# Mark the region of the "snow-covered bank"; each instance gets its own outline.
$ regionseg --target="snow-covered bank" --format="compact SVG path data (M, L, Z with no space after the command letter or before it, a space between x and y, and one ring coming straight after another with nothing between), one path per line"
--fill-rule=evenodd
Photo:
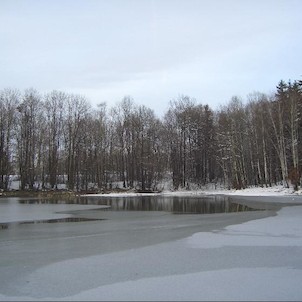
M260 188L262 187L252 187L240 190L231 189L229 190L221 188L216 189L212 186L213 187L206 187L202 189L192 190L178 190L174 191L166 190L160 193L147 193L125 192L118 193L96 194L87 194L81 196L87 196L94 197L92 196L115 197L120 197L129 196L127 197L136 196L154 196L158 195L171 196L181 196L204 195L221 195L252 196L302 196L302 190L294 191L293 188L286 188L281 185L280 186L266 187Z
M232 189L230 190L219 189L217 190L212 189L203 191L206 194L219 194L229 195L250 196L288 196L286 195L295 196L302 196L302 190L296 191L293 190L293 188L285 188L284 186L280 185L279 186L265 187L250 187L245 189L239 190Z

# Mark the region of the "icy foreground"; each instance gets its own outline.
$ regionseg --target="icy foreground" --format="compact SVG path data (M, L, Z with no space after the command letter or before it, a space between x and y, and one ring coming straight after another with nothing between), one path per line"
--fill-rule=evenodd
M0 300L125 300L209 300L287 300L302 300L302 206L290 206L282 209L273 217L255 220L236 225L232 225L220 230L196 233L189 237L174 241L102 255L98 255L62 261L44 266L31 273L27 279L28 284L19 290L25 295L12 297L0 294ZM102 274L107 276L107 284L102 284L101 279ZM78 292L74 293L73 287L78 287Z

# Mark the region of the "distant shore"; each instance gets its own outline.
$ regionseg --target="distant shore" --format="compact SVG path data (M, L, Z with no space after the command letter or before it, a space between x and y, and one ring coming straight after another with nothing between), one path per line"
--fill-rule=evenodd
M205 195L221 195L244 196L302 196L302 190L295 191L291 188L286 188L280 185L269 187L251 187L239 190L233 189L227 190L229 189L219 188L215 189L206 187L201 189L193 190L170 190L156 191L148 190L124 189L122 188L108 189L100 191L95 191L87 190L89 191L51 190L12 190L0 192L0 197L38 197L45 198L68 197L73 198L79 196L103 196L114 197L152 195L192 196Z
M45 198L60 197L64 196L65 197L73 197L86 195L90 196L94 195L121 194L133 194L131 193L140 194L154 194L159 192L137 190L129 189L114 189L110 190L104 190L99 192L93 191L87 191L81 190L83 191L60 190L16 190L0 191L0 198L7 197L40 197Z
M6 191L0 192L0 198L13 197L40 197L44 198L55 197L68 196L73 197L77 195L76 192L68 191L58 191L60 190L54 191L43 191L25 190L15 190L11 191Z

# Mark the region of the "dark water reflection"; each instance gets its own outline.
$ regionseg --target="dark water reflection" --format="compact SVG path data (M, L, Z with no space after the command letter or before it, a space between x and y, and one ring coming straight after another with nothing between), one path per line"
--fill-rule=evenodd
M97 210L123 211L161 211L170 212L174 214L200 214L223 213L232 212L255 211L256 209L240 203L232 201L226 196L212 196L190 197L162 196L149 196L115 197L83 197L71 199L62 199L58 200L48 199L24 199L17 201L21 204L70 204L93 205L99 205L108 207L106 208L101 208Z
M82 197L84 204L95 204L90 202L98 202L97 204L109 206L108 210L115 211L161 211L170 212L174 214L200 214L223 213L232 212L255 211L255 209L242 204L230 201L228 197L220 196L184 197L143 196L138 196L136 197L116 197L107 198L103 197L99 198L93 197Z
M102 219L95 219L76 217L68 217L66 218L51 219L39 220L34 220L17 222L1 223L0 224L0 229L7 229L11 227L22 225L30 224L49 223L57 223L76 222L89 221L93 221L104 220Z
M232 201L228 196L201 196L195 197L157 196L142 196L116 197L95 196L91 197L77 197L73 199L44 199L33 198L31 199L19 199L17 203L21 205L30 204L28 205L59 204L68 204L95 205L103 206L102 207L88 210L90 211L160 211L169 212L173 214L201 214L224 213L250 211L255 211L256 209L240 203ZM82 211L80 211L82 217L78 217L75 214L73 217L61 218L56 218L40 220L39 219L35 220L4 223L0 223L0 229L6 229L12 226L28 224L47 223L60 223L100 220L104 219L92 219L83 217L86 213ZM63 212L77 214L73 211L68 212L68 207Z

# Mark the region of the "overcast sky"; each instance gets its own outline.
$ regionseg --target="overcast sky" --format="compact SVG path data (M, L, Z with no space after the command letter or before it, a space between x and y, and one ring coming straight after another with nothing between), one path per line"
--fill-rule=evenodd
M183 94L195 98L198 102L209 105L215 109L220 104L226 104L234 94L245 99L248 94L255 91L271 93L280 79L293 80L302 79L302 0L296 0L132 0L18 0L0 0L0 89L8 87L17 88L21 90L32 87L44 93L55 89L85 95L93 105L106 101L109 106L116 104L126 95L130 95L137 104L144 104L159 114L167 110L169 101Z

